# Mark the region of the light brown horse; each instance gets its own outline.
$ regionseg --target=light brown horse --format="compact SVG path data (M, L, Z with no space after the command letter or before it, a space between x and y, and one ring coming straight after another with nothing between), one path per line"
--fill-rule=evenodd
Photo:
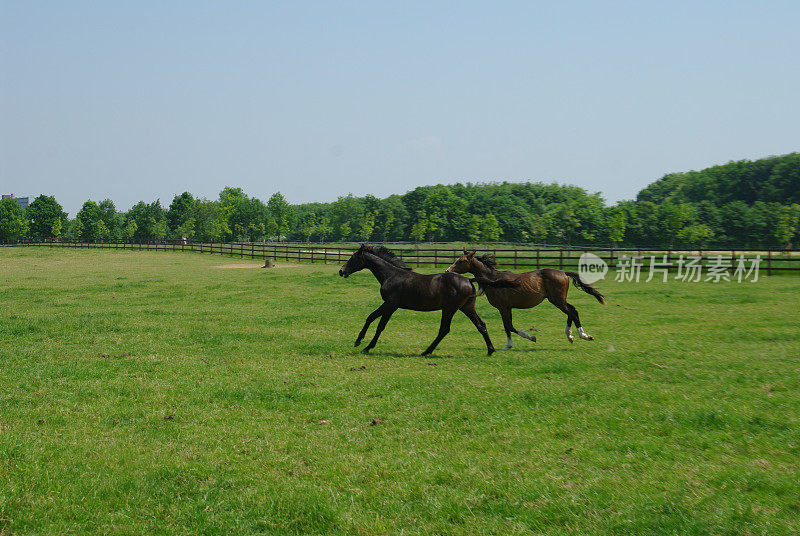
M512 308L525 309L535 307L546 298L556 307L567 315L566 336L571 344L574 339L570 327L574 323L578 330L579 337L586 340L595 340L582 328L576 308L566 301L570 278L577 287L596 298L603 305L605 297L590 285L582 281L577 273L547 268L519 274L496 269L496 263L493 258L486 256L475 256L476 251L469 252L465 251L447 270L448 272L471 273L477 277L497 281L505 280L517 284L512 287L480 287L485 293L490 304L499 310L508 340L503 350L513 348L512 332L532 341L536 342L536 337L513 327L512 320Z

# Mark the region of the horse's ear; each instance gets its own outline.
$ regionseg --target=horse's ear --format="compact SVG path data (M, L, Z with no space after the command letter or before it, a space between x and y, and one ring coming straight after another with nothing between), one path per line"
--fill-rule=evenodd
M467 257L470 258L471 258L476 254L476 250L468 253L467 252Z

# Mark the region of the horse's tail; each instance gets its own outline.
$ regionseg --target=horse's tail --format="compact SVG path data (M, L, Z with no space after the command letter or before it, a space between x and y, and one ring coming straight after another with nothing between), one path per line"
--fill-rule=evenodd
M595 297L601 304L605 304L605 298L602 294L589 284L582 281L578 273L565 271L564 273L571 278L575 286L585 292Z

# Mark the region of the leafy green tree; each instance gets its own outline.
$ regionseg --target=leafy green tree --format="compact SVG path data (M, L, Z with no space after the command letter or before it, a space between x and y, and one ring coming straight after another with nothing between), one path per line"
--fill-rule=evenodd
M166 236L167 227L166 223L165 212L161 206L159 199L149 204L141 201L132 207L125 216L125 225L132 221L136 223L135 230L132 238L136 240L146 240L161 239Z
M600 234L602 230L604 221L604 204L598 193L592 196L586 195L581 196L572 204L575 218L579 221L577 232L580 239L589 242L594 241Z
M472 215L469 221L466 229L466 233L468 238L470 242L477 242L481 239L482 233L482 218L478 215Z
M67 221L67 215L53 196L40 195L33 200L27 208L27 216L29 223L29 229L31 237L35 239L46 239L58 236L53 234L56 222ZM59 224L58 230L62 229Z
M306 214L305 216L301 217L299 222L298 229L305 239L308 244L311 237L316 231L316 224L317 226L316 218L314 214Z
M191 219L194 220L194 240L204 242L219 240L231 234L226 217L223 213L219 203L205 199L195 199L192 211L192 215Z
M454 239L462 227L466 227L468 210L467 203L456 195L450 187L442 185L418 187L404 195L401 200L405 205L408 213L416 215L417 223L419 212L424 210L426 234L431 240L440 239ZM473 213L484 213L480 210L474 210ZM418 223L414 224L419 228Z
M322 216L316 224L315 229L317 235L322 243L324 243L326 238L332 233L332 230L329 218L326 216Z
M191 193L187 192L183 193L174 197L166 213L166 218L168 229L175 237L188 236L187 230L191 229L190 235L193 230L194 225L185 226L188 220L193 219L193 212L195 208L195 200ZM178 230L183 227L182 231Z
M193 239L195 235L196 220L192 217L189 217L174 230L174 236L178 237L181 239L184 237L189 240Z
M611 242L617 245L625 239L625 234L627 226L627 219L626 212L619 210L613 210L609 216L606 223L606 232Z
M84 203L76 217L72 232L75 237L84 240L103 240L108 239L110 233L108 228L103 221L103 212L95 201L89 200Z
M706 246L708 242L714 235L714 231L707 225L703 223L694 223L680 229L676 234L676 237L690 246Z
M397 195L393 195L380 201L376 221L375 233L385 242L392 240L401 240L407 238L406 231L408 216L408 212L403 204L401 196Z
M428 232L429 220L426 211L422 210L418 210L416 213L416 217L410 232L410 237L416 242L423 242Z
M481 240L489 242L493 242L498 240L502 232L499 221L495 215L490 213L485 216L481 224Z
M347 240L352 235L351 224L349 221L344 221L339 224L339 235L343 240Z
M276 228L276 233L280 239L288 234L294 223L294 211L290 204L288 203L280 192L277 192L270 197L267 203L266 207L270 218L274 220Z
M744 244L747 240L748 232L748 228L750 224L750 209L747 204L742 201L734 201L721 205L719 211L721 218L722 236L720 237L722 242L727 245Z
M672 246L676 237L678 232L686 226L692 220L692 210L690 205L686 203L679 203L665 202L657 206L656 215L661 225L661 233L659 237L659 243Z
M792 247L792 241L798 230L798 222L800 219L800 204L795 204L781 207L776 227L774 232L774 236L781 245L785 245L787 249Z
M0 239L5 240L14 240L24 238L28 232L29 226L29 222L26 212L16 200L12 198L7 198L0 201Z
M219 208L226 222L226 228L228 231L222 238L225 240L246 240L249 227L252 221L251 205L250 200L241 188L226 187L219 193Z
M567 203L559 203L548 204L546 215L551 226L550 235L558 241L570 244L576 238L576 232L580 225L580 220L576 217L571 205Z
M97 204L101 214L101 218L108 231L108 238L115 239L120 239L123 220L120 214L118 213L114 204L110 199L106 199Z
M124 224L122 231L122 237L127 240L131 240L135 237L138 226L135 220L131 219Z
M54 238L60 238L62 233L63 227L62 219L58 218L54 222L51 229L51 236Z
M368 212L364 215L364 219L361 220L361 226L358 231L359 237L366 242L372 238L372 235L375 231L375 212Z
M364 204L361 200L350 194L350 195L339 197L336 201L331 204L328 214L337 238L341 240L351 240L360 228L364 217L365 208Z
M648 201L659 204L669 201L674 203L710 201L717 205L723 205L737 201L751 203L755 201L788 203L800 202L800 153L792 153L787 155L765 158L754 161L742 160L686 173L671 173L654 182L638 193L637 201Z

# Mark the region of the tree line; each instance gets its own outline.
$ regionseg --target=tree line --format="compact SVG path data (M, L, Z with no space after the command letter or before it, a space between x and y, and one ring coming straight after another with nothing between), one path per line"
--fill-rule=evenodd
M87 201L71 220L53 196L40 195L25 209L12 199L0 201L0 239L49 239L61 237L88 240L151 240L188 238L197 241L411 241L518 242L578 245L680 247L787 247L798 238L800 214L800 152L753 161L743 160L692 172L668 174L641 190L636 199L607 205L599 193L591 193L576 186L530 182L420 186L404 194L384 197L346 195L331 203L289 204L279 191L265 202L247 195L241 188L225 187L214 201L196 197L187 191L176 196L166 208L159 201L141 201L125 212L118 211L112 200Z

